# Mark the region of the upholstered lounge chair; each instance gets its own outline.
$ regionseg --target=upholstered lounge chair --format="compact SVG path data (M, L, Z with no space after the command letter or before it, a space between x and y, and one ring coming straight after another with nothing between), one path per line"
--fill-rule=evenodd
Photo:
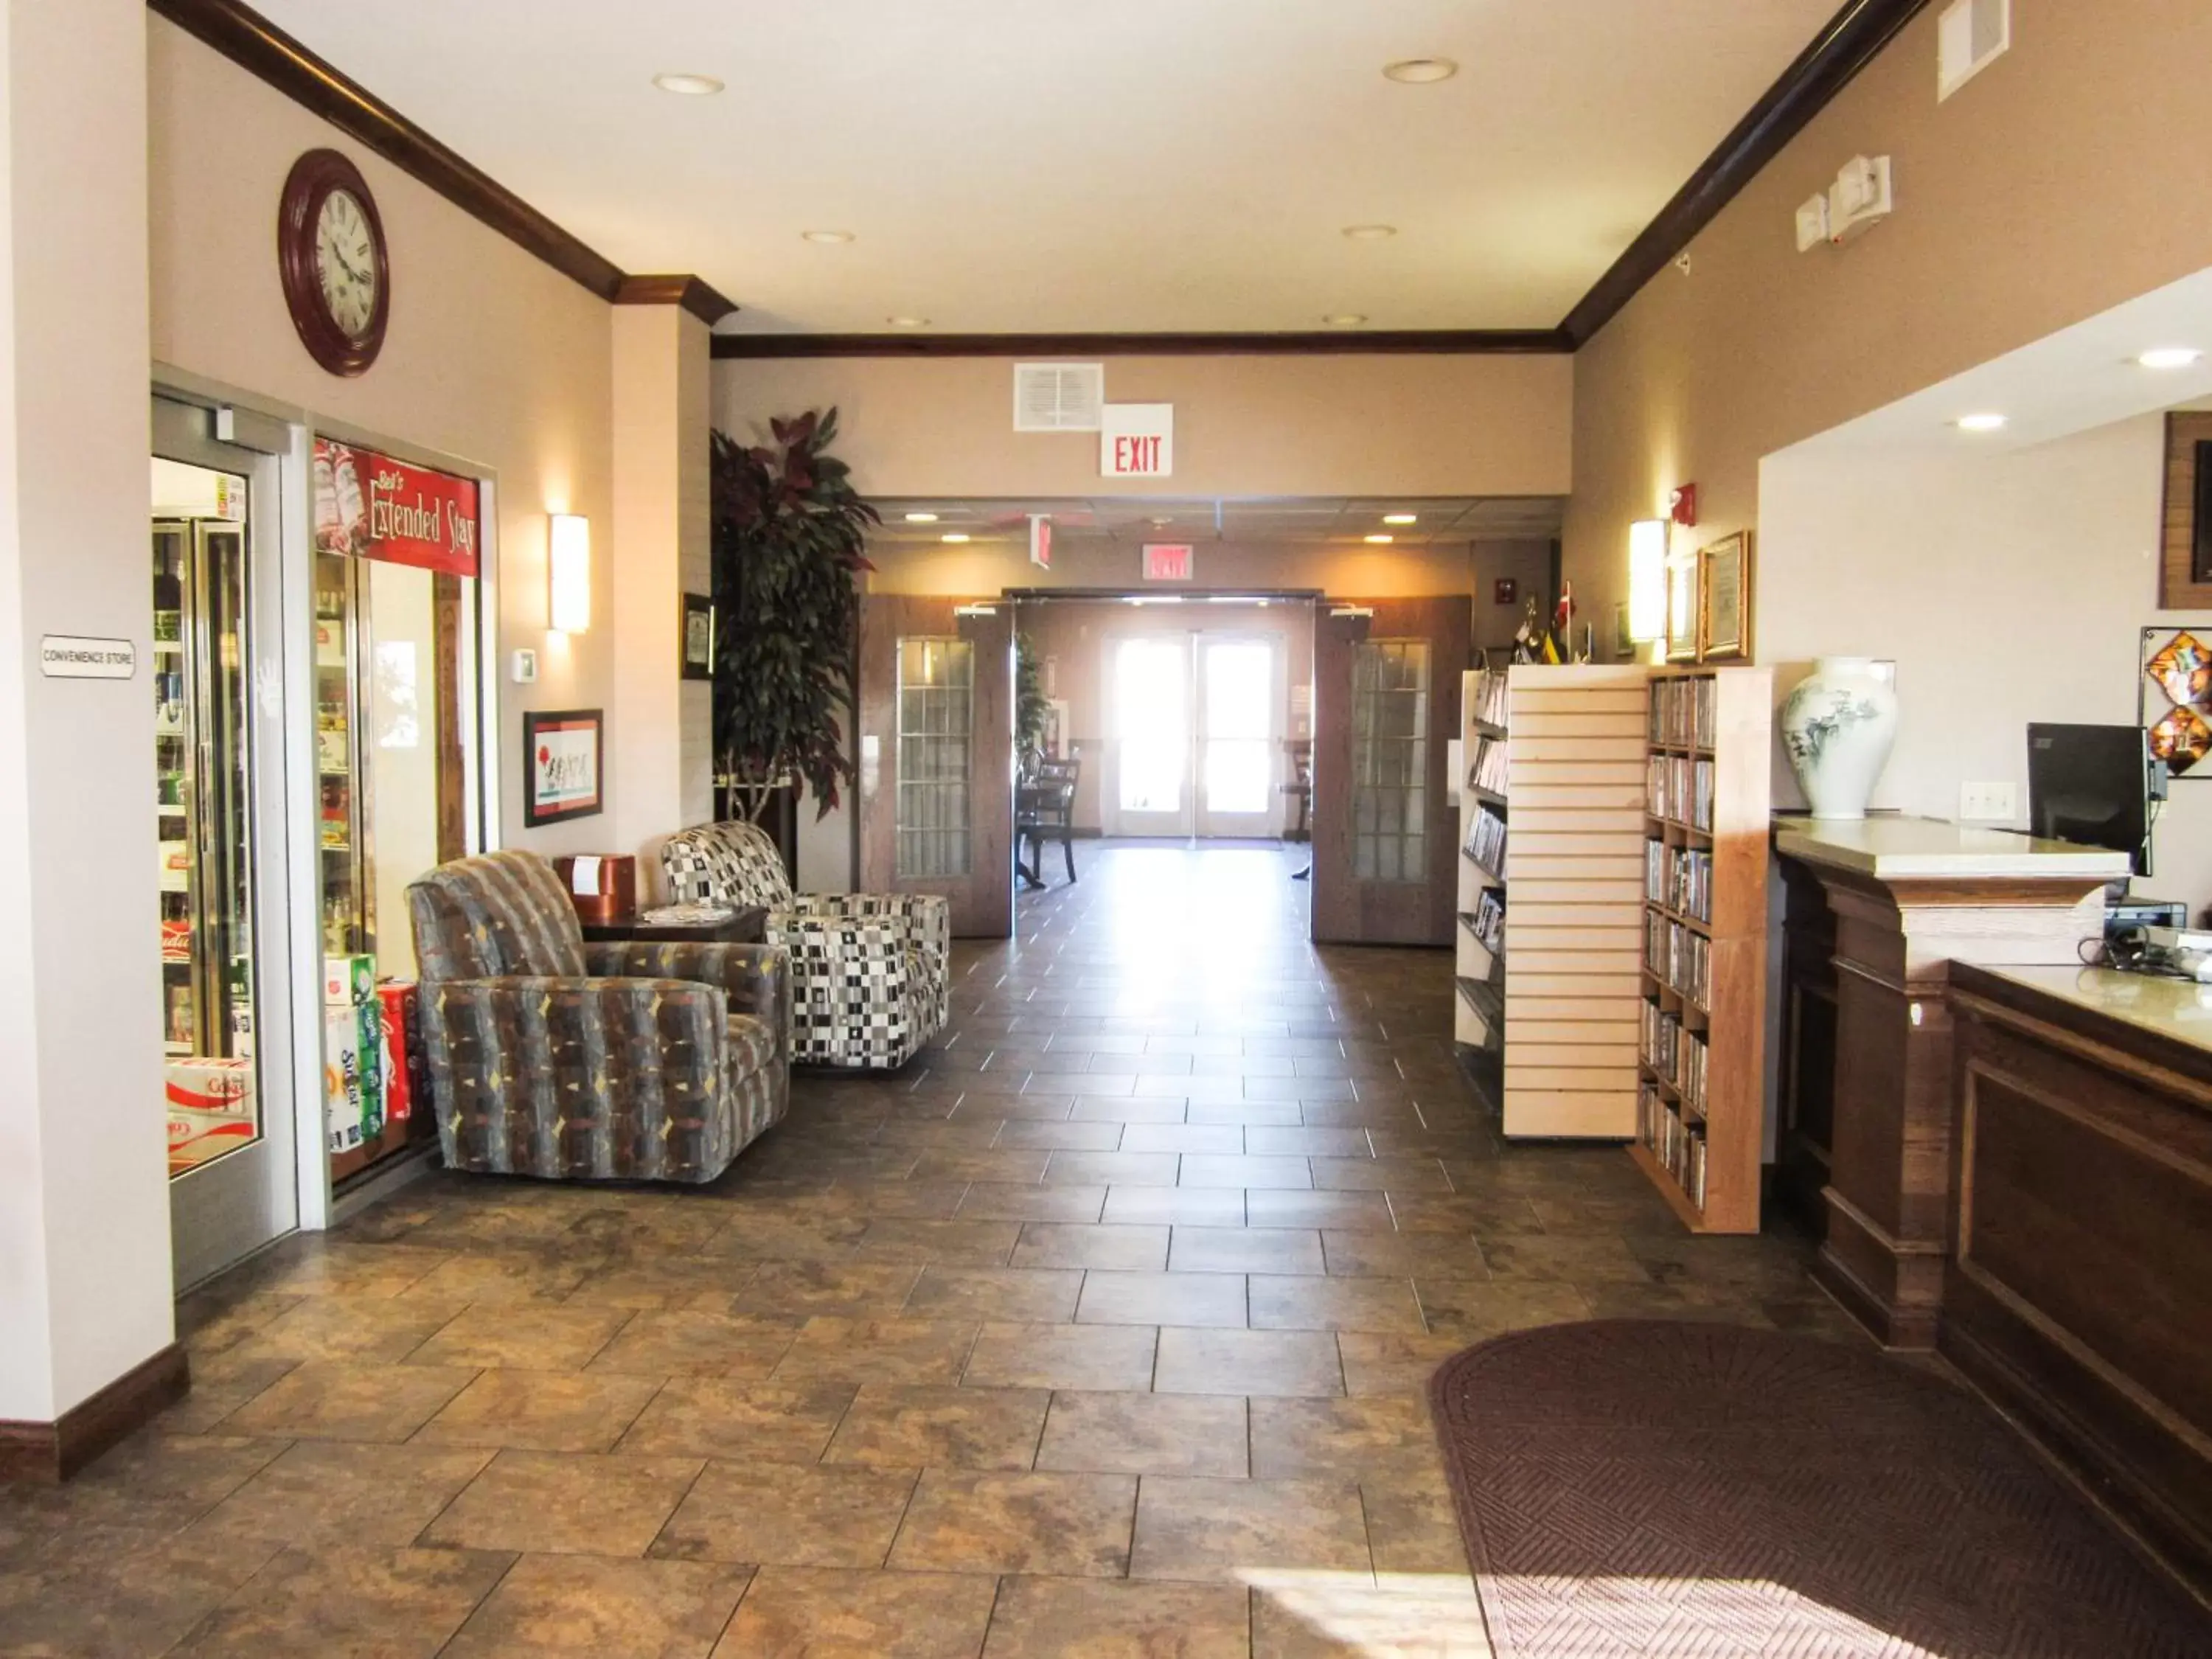
M766 939L789 951L793 976L793 1062L851 1068L892 1068L905 1064L948 1020L949 905L941 897L907 895L795 895L774 843L757 826L726 821L684 831L664 842L661 856L670 896L673 901L765 907Z
M714 944L584 944L575 912L553 866L535 854L510 850L463 859L436 868L408 889L420 975L418 1010L444 1160L451 1169L565 1178L711 1182L742 1149L784 1115L787 1107L790 979L786 955L779 947Z

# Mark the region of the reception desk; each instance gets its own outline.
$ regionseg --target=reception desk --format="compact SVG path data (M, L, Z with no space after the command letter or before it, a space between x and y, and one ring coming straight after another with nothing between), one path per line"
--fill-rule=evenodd
M1948 1253L1944 1276L1939 1350L2199 1586L2212 1586L2212 987L2092 969L1955 966L1948 981L1954 1054Z
M1785 816L1775 819L1774 842L1789 892L1778 1182L1784 1203L1795 1194L1824 1237L1814 1272L1826 1288L1888 1346L1933 1347L1943 1297L1952 1158L1952 1022L1945 998L1953 963L2079 965L2080 942L2100 932L2103 884L2128 871L2124 854L1930 819L1885 815L1842 823Z

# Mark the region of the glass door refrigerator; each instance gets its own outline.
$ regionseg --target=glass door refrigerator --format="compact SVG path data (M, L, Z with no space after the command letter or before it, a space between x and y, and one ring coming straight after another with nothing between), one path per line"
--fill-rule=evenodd
M241 526L218 520L161 520L152 525L154 627L152 651L159 848L160 931L165 1050L173 1063L250 1061L252 1052L252 921L244 536Z
M314 557L314 655L319 819L323 953L327 959L374 955L375 935L369 840L360 728L359 666L367 652L361 562L339 553L319 550Z

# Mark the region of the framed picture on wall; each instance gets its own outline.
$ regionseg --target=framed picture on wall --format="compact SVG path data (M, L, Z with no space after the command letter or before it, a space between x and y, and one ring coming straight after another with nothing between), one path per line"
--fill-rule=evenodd
M1629 608L1626 600L1614 604L1612 650L1613 661L1628 660L1635 655L1635 644L1630 631Z
M526 712L523 717L527 769L525 781L525 823L532 827L599 814L604 808L603 710L595 709L557 712Z
M1699 557L1692 554L1674 556L1667 565L1666 659L1670 662L1696 661L1699 654Z
M1751 636L1752 575L1749 532L1739 532L1704 548L1698 555L1699 630L1702 659L1748 659L1753 655Z
M682 597L681 630L681 678L687 680L708 680L712 678L714 646L714 615L711 601L704 596L685 592Z

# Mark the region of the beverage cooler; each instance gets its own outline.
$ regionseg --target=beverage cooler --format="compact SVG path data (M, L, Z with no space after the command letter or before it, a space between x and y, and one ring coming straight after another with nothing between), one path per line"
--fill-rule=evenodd
M172 1058L240 1059L252 1055L252 997L245 636L243 535L237 526L204 520L169 520L153 526L154 605L153 662L165 1050Z

